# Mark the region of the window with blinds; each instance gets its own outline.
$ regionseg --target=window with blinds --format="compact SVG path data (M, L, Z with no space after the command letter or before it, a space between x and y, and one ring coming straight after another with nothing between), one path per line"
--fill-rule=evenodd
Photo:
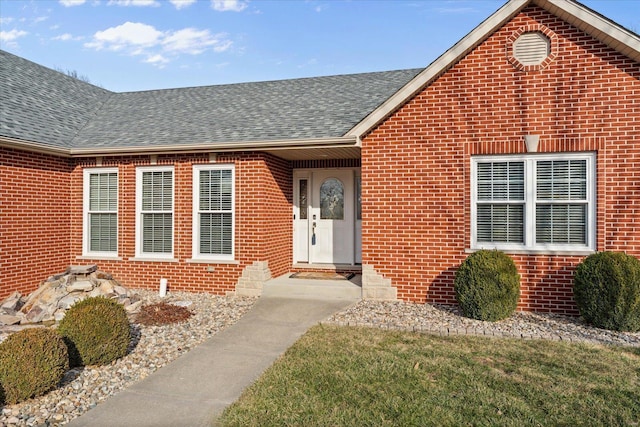
M194 258L206 258L232 260L234 255L234 170L232 165L195 165L194 170Z
M116 169L86 169L84 173L85 203L85 253L102 253L113 255L117 253L118 217L117 213L118 205L118 175Z
M137 251L138 255L171 256L173 252L173 167L159 167L138 169L137 174L138 222L138 244Z
M524 162L487 162L477 164L477 192L478 196L477 219L477 241L482 242L511 242L524 243Z
M472 237L473 248L562 250L595 250L595 155L581 154L476 157L472 161L473 176Z
M587 160L563 160L561 161L536 161L536 243L555 244L553 243L587 245L587 209L589 201L587 195Z

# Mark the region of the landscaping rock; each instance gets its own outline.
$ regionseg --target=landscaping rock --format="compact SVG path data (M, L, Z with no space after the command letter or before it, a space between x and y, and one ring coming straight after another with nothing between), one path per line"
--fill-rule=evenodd
M81 291L88 292L94 289L94 284L89 281L84 280L82 281L77 281L72 284L67 286L66 289L68 292Z
M14 325L20 323L21 319L21 317L20 316L10 315L6 315L0 314L0 324L7 325Z
M14 313L21 309L21 295L19 292L15 292L7 298L0 306L0 310L8 312L12 312Z
M188 301L192 303L190 307L194 314L183 322L159 326L148 326L136 324L131 328L133 338L129 352L126 356L107 365L78 367L68 370L59 386L47 394L12 405L6 405L0 412L0 426L30 427L61 426L91 409L105 400L139 381L187 352L235 322L254 305L256 298L230 298L205 294L189 294L181 292L171 293L164 298L160 298L157 291L143 290L136 290L136 295L141 299L137 303L149 305L161 302ZM10 417L15 417L10 421L18 421L13 424L9 424Z
M141 305L140 298L123 286L108 273L99 271L96 264L85 266L70 266L65 272L53 275L43 282L37 290L25 297L16 292L0 303L0 325L28 325L51 321L60 321L68 309L77 302L89 297L96 297L100 296L116 300L126 308L128 313L134 313L138 311Z

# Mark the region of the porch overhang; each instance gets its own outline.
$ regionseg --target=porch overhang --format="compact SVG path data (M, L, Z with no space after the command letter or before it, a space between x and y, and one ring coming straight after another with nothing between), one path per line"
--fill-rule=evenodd
M35 142L5 138L0 138L0 146L8 147L27 151L60 156L79 158L116 156L137 155L152 155L198 153L221 153L255 151L266 152L289 161L296 160L353 159L360 158L360 143L359 138L352 136L329 138L277 140L251 141L191 144L185 145L149 145L105 147L66 148L53 147Z

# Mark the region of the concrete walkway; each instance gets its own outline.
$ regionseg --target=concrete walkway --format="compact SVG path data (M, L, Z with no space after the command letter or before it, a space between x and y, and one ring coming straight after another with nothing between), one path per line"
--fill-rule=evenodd
M117 394L68 424L72 427L83 426L135 426L139 427L186 426L211 426L213 421L229 405L235 401L246 387L250 385L290 346L312 326L357 301L352 292L327 292L322 286L322 281L307 281L279 278L271 285L266 284L264 294L250 311L235 324L224 330L140 382ZM309 287L306 292L293 291L297 285L305 285ZM319 293L314 293L313 289L320 289Z

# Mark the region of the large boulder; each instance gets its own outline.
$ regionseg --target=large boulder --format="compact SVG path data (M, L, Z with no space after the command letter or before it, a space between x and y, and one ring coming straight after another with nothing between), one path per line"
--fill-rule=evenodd
M141 302L139 297L122 285L108 273L99 270L96 264L84 266L71 266L64 272L51 276L41 283L38 289L25 297L16 292L0 303L0 325L31 324L61 320L68 309L77 302L89 297L101 296L116 300L124 305L128 312L134 312L140 308Z

